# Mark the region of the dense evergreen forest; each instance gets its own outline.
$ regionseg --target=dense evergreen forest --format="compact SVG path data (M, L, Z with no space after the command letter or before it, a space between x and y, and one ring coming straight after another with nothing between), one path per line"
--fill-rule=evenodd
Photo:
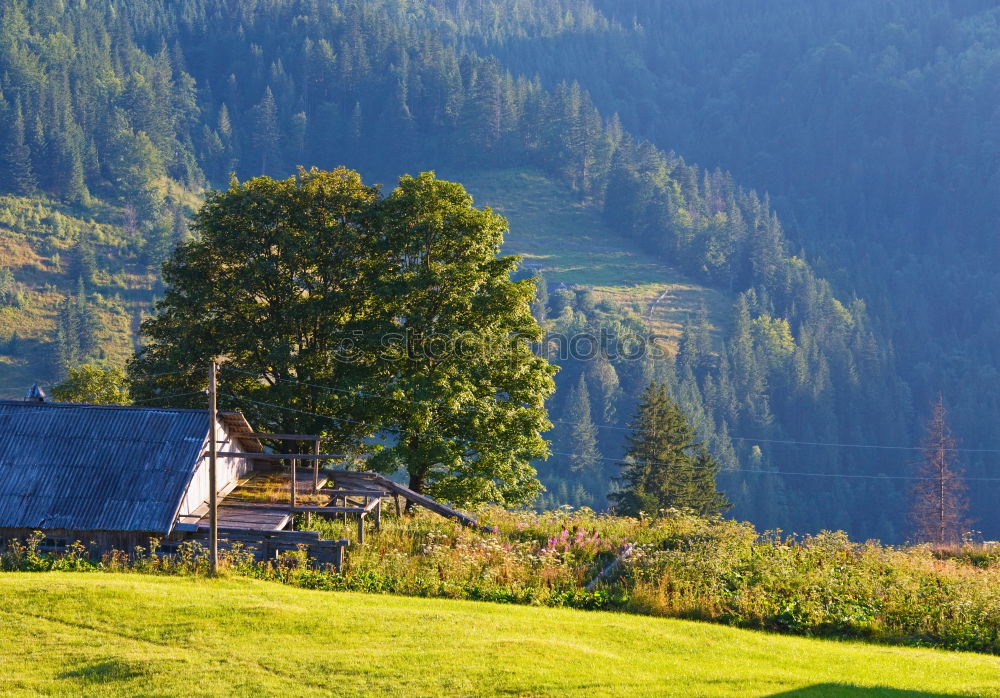
M155 273L175 242L187 235L186 220L202 188L256 175L289 176L296 165L358 168L368 180L392 183L398 174L429 169L537 168L566 186L571 198L600 208L609 224L671 266L729 295L733 308L725 319L696 313L687 323L675 358L641 360L613 353L589 361L551 356L561 367L551 405L554 456L538 468L550 490L541 503L604 506L637 397L652 378L663 380L727 471L719 476L737 517L800 532L833 527L894 542L905 537L906 491L917 452L893 447L916 446L931 396L942 391L965 447L988 447L1000 413L998 395L996 236L987 234L997 206L998 14L970 3L820 3L796 6L775 2L732 3L570 0L280 1L5 1L0 22L0 141L4 152L0 293L0 350L6 361L46 356L48 377L57 379L78 362L119 359L104 346L137 327L135 315L158 291ZM555 288L540 279L535 314L552 333L612 332L618 338L645 336L643 316L584 288ZM972 492L976 525L991 535L1000 522L991 505L993 482ZM56 308L58 321L29 343L17 330L42 307ZM969 454L969 475L991 477L996 458ZM789 442L878 446L883 448L833 447Z

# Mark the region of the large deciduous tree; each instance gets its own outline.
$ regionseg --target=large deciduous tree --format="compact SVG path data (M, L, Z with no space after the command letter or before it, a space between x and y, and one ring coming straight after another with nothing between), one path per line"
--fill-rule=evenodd
M487 209L478 211L461 184L436 180L432 173L405 178L384 202L381 218L387 262L377 289L382 307L392 308L391 321L380 338L380 369L373 377L388 376L382 390L394 399L379 406L379 426L398 435L395 444L373 457L373 466L393 471L400 464L407 470L411 488L457 502L493 501L506 504L529 503L541 489L530 461L547 457L549 447L540 434L550 427L543 401L554 391L554 367L531 352L530 342L540 340L541 329L529 309L535 293L534 280L510 281L518 258L497 256L507 227L505 219Z
M206 366L214 356L227 357L219 376L220 406L243 407L257 427L287 433L323 433L347 441L371 431L356 418L356 399L348 392L357 388L364 357L342 362L340 352L355 333L364 333L373 313L372 289L376 234L370 223L378 191L363 184L358 173L341 168L332 172L300 171L299 176L279 182L263 176L242 183L233 181L228 190L211 193L193 220L194 239L178 246L163 268L166 293L142 328L146 343L129 367L139 398L190 392L204 386ZM194 395L180 402L200 406L202 399ZM332 391L301 383L334 387ZM351 421L332 421L331 417L342 417Z
M168 289L153 318L142 324L148 343L129 366L137 394L143 397L191 391L204 384L204 369L214 355L228 357L220 373L220 406L242 407L256 425L285 433L324 433L348 448L377 433L386 438L369 463L384 472L406 469L413 489L462 504L490 501L509 504L530 502L541 488L529 462L547 456L547 444L540 434L550 426L543 402L553 389L553 367L532 354L530 344L542 334L530 311L534 282L509 280L517 258L498 256L507 222L500 216L474 207L471 198L459 184L437 180L432 173L402 178L397 189L383 199L354 172L341 168L332 172L300 171L298 177L279 182L263 176L210 195L191 227L198 237L179 246L163 269Z
M926 425L922 448L924 456L917 469L918 479L912 489L912 506L910 515L914 536L918 541L942 545L959 543L965 530L968 503L964 493L966 489L962 476L962 471L957 462L956 442L947 423L947 414L940 395L933 405L931 416Z
M717 489L715 477L720 467L702 443L698 443L686 417L668 395L664 385L652 383L643 394L636 416L631 425L634 432L629 436L625 463L620 480L623 488L609 497L619 513L636 516L641 512L654 516L660 509L673 507L690 509L701 515L717 514L731 507L725 495Z

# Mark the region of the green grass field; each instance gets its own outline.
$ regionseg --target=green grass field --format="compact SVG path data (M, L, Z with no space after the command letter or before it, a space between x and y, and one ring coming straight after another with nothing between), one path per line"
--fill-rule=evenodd
M643 250L606 222L593 203L579 200L569 189L534 170L509 169L466 173L438 173L441 177L461 182L473 196L477 207L488 206L508 219L511 227L504 246L504 253L522 255L525 265L543 273L547 281L592 286L597 297L611 297L647 318L652 331L673 339L678 338L685 319L704 307L715 325L727 316L733 301L720 292L697 283Z
M314 591L239 578L214 580L101 573L0 573L0 695L195 696L352 696L375 695L426 696L637 696L648 695L721 696L1000 695L1000 657L785 637L692 622L605 613L488 604L484 603Z

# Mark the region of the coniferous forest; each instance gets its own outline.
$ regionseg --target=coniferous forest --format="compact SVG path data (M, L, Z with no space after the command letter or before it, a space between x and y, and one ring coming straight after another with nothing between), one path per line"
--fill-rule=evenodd
M977 0L848 0L808 2L689 0L269 0L5 0L0 6L0 393L18 395L25 377L54 383L84 363L122 364L139 341L138 324L164 290L158 274L206 190L264 173L283 180L299 166L350 167L389 190L402 173L531 169L564 187L566 207L584 203L633 245L726 298L724 314L690 313L674 351L659 359L612 354L589 358L549 356L560 368L549 406L553 457L536 465L547 490L538 504L606 507L641 394L651 382L661 383L722 468L717 480L732 506L727 515L792 532L845 529L853 536L899 542L910 536L906 515L923 426L940 394L968 476L971 524L989 538L1000 538L1000 516L992 504L1000 490L1000 250L996 229L1000 208L1000 10ZM642 315L585 287L549 284L542 275L532 312L548 332L641 337L649 332Z

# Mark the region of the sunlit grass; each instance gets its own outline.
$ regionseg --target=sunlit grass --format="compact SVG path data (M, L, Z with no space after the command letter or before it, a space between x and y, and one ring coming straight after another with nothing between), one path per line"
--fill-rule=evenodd
M689 696L848 695L1000 695L1000 661L995 657L786 637L692 622L617 614L309 590L240 578L215 579L69 573L0 573L0 695L113 696L315 696L501 696L623 696L668 695Z
M727 316L733 301L720 292L697 283L670 265L670 260L657 259L627 238L602 216L595 203L578 199L573 192L537 171L526 168L465 173L438 173L442 176L460 181L474 197L477 206L487 205L508 218L510 225L503 252L523 256L526 268L541 271L547 282L593 287L598 298L610 298L647 319L651 330L674 344L686 319L704 308L717 331Z

